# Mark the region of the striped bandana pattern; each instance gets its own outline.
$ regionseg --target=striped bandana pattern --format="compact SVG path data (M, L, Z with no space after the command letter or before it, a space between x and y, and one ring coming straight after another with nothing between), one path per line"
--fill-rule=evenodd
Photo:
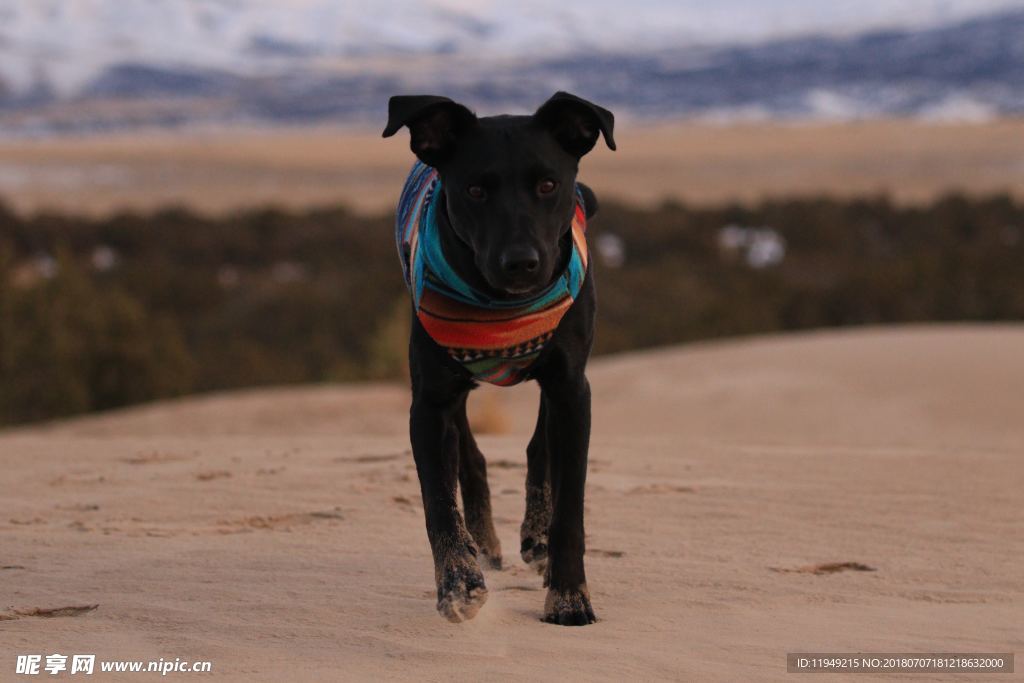
M396 220L396 241L406 283L412 295L416 314L427 333L477 380L501 386L511 386L529 378L529 370L580 291L587 271L586 219L582 196L577 187L572 229L573 249L568 266L559 278L537 296L514 301L496 300L471 287L454 272L443 255L438 232L437 217L441 195L441 182L437 170L417 161L408 177L399 201Z

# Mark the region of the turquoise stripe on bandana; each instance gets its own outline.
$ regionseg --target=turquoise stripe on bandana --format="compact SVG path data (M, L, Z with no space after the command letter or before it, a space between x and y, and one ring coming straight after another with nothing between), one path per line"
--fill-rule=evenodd
M423 260L437 280L445 285L444 293L467 303L478 305L488 305L489 299L475 290L454 271L444 256L437 225L437 213L441 198L442 183L438 180L432 194L430 203L426 210L420 231L421 253Z

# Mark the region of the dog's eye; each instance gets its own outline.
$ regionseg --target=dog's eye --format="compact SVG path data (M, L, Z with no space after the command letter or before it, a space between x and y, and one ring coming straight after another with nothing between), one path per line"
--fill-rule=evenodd
M537 192L542 195L548 195L552 193L557 189L558 185L556 181L549 179L545 179L540 182L537 187Z
M467 194L473 199L478 200L483 200L486 196L486 192L481 186L477 185L471 185L467 187Z

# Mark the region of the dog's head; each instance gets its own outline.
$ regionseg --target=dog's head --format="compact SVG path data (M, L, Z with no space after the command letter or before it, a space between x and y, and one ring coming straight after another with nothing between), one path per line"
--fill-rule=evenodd
M537 291L553 280L561 251L559 244L570 228L575 204L575 182L579 159L593 148L601 134L610 149L615 149L612 112L578 97L559 91L530 116L498 116L477 118L467 107L441 96L394 96L389 101L389 119L383 134L387 138L406 125L411 133L411 149L422 162L438 170L445 192L448 219L457 238L471 249L475 266L489 286L504 295L519 296Z

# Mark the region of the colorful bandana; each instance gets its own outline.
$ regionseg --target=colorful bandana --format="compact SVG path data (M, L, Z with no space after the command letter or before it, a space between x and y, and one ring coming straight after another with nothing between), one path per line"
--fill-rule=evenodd
M582 196L578 188L572 224L573 250L566 271L543 292L531 298L512 301L496 300L472 288L451 269L442 252L437 223L437 213L442 195L440 177L435 169L417 161L409 175L399 201L396 224L396 240L406 282L412 295L417 316L427 333L477 380L503 386L510 386L529 378L529 369L553 334L563 316L580 292L587 271L588 255L585 237L586 219Z

